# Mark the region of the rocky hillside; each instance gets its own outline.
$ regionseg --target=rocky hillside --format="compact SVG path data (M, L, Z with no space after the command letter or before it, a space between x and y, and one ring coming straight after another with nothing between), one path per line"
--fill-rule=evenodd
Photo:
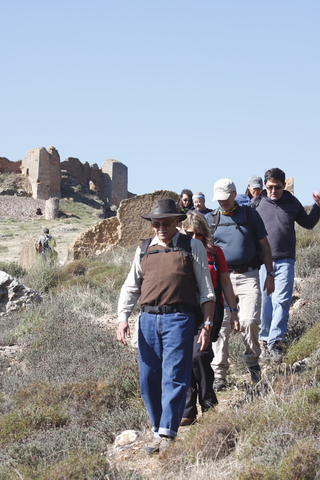
M136 349L116 344L113 325L119 289L128 270L133 251L119 247L98 258L85 258L60 268L41 264L27 272L17 272L23 279L23 283L42 294L42 301L18 312L12 311L0 317L0 480L89 480L149 480L159 480L164 477L170 480L319 480L320 464L320 379L319 372L320 350L320 292L318 287L320 278L320 227L313 232L298 230L298 281L290 320L289 347L283 363L276 365L268 364L264 367L262 381L254 387L245 371L242 362L242 345L237 335L233 336L231 348L232 361L229 388L218 396L219 406L199 419L196 424L181 430L174 448L161 458L147 458L142 448L150 438L148 421L139 393ZM15 268L4 264L0 268Z

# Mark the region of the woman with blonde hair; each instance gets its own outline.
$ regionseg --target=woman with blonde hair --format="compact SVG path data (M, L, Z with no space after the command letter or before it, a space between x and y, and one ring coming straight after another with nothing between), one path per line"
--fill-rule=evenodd
M182 226L186 234L201 241L204 245L207 251L208 259L208 264L212 281L216 296L216 307L211 334L211 340L216 341L218 337L222 322L224 313L224 297L232 314L232 327L234 331L239 331L240 327L237 315L237 309L235 297L230 279L227 264L223 252L220 247L216 246L212 243L212 236L206 220L202 214L190 210L187 214L187 219L183 222ZM180 425L184 426L192 424L196 420L197 414L197 397L199 397L199 402L203 413L218 403L215 392L213 388L214 374L211 364L214 356L211 342L205 351L200 352L200 345L198 342L199 333L197 333L194 340L193 353L193 364L191 385L187 392L187 398L182 420Z

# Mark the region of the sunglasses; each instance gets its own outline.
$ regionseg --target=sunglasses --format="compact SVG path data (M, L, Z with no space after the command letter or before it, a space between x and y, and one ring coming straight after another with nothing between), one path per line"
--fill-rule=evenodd
M173 220L171 219L172 220L156 221L152 221L151 223L152 227L156 228L160 228L161 226L166 227L171 226L174 222L174 218Z
M270 186L266 186L266 189L269 191L276 190L280 190L284 188L282 185L274 185Z
M186 235L190 237L194 237L193 236L200 238L199 237L203 238L203 234L191 231L186 231Z

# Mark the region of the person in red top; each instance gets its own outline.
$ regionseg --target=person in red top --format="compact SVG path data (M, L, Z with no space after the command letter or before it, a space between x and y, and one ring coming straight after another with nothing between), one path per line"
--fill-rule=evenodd
M193 349L193 364L191 385L188 390L184 412L180 425L184 426L192 424L196 420L197 414L197 396L203 413L218 403L216 395L213 388L214 374L211 364L214 356L212 346L212 342L217 340L221 326L224 314L224 298L227 302L226 308L229 308L231 313L231 327L236 332L240 330L239 320L238 319L236 301L229 275L228 268L224 254L221 248L212 244L212 236L205 218L200 214L194 211L187 212L187 218L183 223L183 228L186 234L202 241L207 251L208 263L212 281L216 296L216 306L211 333L211 341L206 350L200 352L199 332L195 335ZM200 327L202 322L198 322Z

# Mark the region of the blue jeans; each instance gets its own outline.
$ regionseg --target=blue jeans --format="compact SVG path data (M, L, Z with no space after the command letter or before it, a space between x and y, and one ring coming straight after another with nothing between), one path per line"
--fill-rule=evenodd
M275 274L275 290L271 295L267 296L266 292L262 290L261 322L260 335L260 339L267 342L269 346L277 341L286 340L286 335L288 328L289 311L291 303L293 290L294 278L294 273L295 259L286 259L276 260L272 263ZM260 270L260 280L261 288L263 288L266 276L266 270L264 265Z
M195 332L195 317L193 313L178 313L155 315L157 314L142 313L139 320L139 361L141 394L148 412L155 435L176 436L183 413L186 399L186 393L191 381L193 340Z

